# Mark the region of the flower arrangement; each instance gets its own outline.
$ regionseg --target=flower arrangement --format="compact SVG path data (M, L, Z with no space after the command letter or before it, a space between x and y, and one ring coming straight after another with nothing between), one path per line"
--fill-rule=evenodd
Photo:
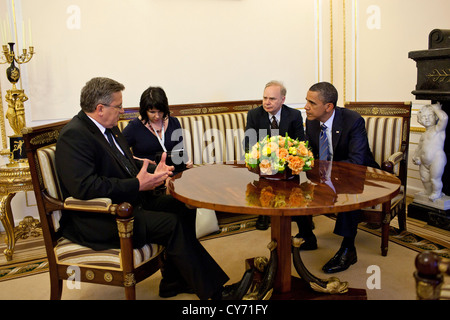
M291 139L286 133L286 136L273 136L271 137L267 136L262 140L254 145L245 156L245 162L248 169L252 171L257 171L262 175L274 175L280 173L284 173L287 167L291 170L293 175L299 175L301 171L306 171L311 169L314 165L314 158L312 153L308 146L308 142L295 140Z

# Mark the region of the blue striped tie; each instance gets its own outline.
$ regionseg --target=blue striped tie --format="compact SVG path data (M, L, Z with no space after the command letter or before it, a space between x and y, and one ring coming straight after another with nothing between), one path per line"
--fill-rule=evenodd
M320 140L320 145L319 143L320 149L319 156L319 160L330 160L330 157L328 140L326 131L327 127L327 126L323 124L321 125Z

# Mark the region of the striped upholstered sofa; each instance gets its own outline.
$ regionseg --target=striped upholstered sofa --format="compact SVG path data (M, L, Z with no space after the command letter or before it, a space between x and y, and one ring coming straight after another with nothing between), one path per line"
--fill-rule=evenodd
M252 100L250 101L240 101L177 105L170 106L171 116L175 116L180 122L183 129L183 133L185 148L191 161L196 165L208 163L220 163L224 161L244 161L244 152L242 142L244 138L247 112L251 109L263 104L261 100ZM128 124L128 121L138 116L138 112L139 108L125 108L118 125L121 130Z

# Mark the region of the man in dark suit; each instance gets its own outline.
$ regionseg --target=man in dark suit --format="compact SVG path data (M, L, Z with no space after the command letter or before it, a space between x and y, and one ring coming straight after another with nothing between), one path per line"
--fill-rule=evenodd
M321 82L312 86L307 93L305 109L307 118L306 123L306 137L316 159L332 161L341 161L379 168L379 166L375 161L369 146L364 119L356 112L348 109L337 107L338 94L336 88L328 82ZM340 249L332 259L324 265L323 272L332 273L345 270L357 261L356 249L354 243L360 218L360 210L346 213L339 213L336 223L334 232L344 237ZM316 239L309 225L305 222L299 236L305 239L305 244L314 243Z
M163 278L160 284L160 297L170 297L182 292L195 292L201 299L234 297L229 285L225 290L223 286L229 278L198 241L195 234L195 212L169 195L154 192L172 173L173 168L165 164L165 153L158 167L149 168L149 162L135 162L125 139L117 127L119 116L123 113L122 98L123 85L111 79L105 78L92 78L82 89L80 102L81 110L61 131L56 147L56 166L64 198L71 196L81 199L90 199L98 197L112 198L113 203L130 202L134 207L135 219L133 241L136 248L151 242L164 245L166 249L166 257L162 271ZM77 243L99 250L119 247L119 240L116 223L114 217L108 217L82 212L63 212L61 223L61 231L63 236Z
M263 96L263 105L249 111L247 115L247 119L244 142L245 152L248 152L253 145L268 135L273 136L280 135L284 137L286 133L293 139L304 140L304 132L302 115L300 111L289 107L284 104L286 96L286 89L282 83L278 81L271 81L265 85ZM269 227L270 217L261 215L256 222L256 229L265 230Z

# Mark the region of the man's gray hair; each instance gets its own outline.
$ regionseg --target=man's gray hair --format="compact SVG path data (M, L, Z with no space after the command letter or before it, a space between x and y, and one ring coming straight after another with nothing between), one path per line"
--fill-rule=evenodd
M271 86L280 86L281 96L285 97L287 92L287 91L283 83L279 81L275 80L272 80L266 84L264 89Z
M114 93L123 91L125 89L124 85L112 79L107 78L103 77L95 77L87 82L81 91L80 99L80 103L81 109L87 113L93 112L98 104L102 104L109 105L112 101L112 94Z

